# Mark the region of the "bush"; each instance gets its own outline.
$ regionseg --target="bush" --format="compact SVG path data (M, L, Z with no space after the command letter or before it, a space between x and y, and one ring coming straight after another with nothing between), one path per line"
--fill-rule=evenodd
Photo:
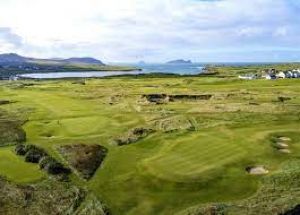
M26 152L27 151L25 155L25 160L26 162L35 163L39 163L40 160L45 156L46 156L46 154L43 150L32 145L27 145L27 147L25 147ZM28 150L26 149L31 148Z
M25 145L23 144L18 144L15 149L15 153L18 155L23 156L26 154Z
M39 164L40 168L45 170L49 174L57 175L58 174L68 174L70 173L70 169L66 168L60 163L53 158L49 157L50 156L46 156L41 159Z
M278 96L278 101L282 103L285 103L283 102L288 101L292 99L290 97L286 97L280 96L279 98Z
M25 160L26 162L35 163L39 163L40 168L44 170L49 174L57 175L60 174L68 174L72 171L70 169L65 167L60 163L53 158L48 155L44 150L34 145L27 145L21 144L16 146L15 151L17 155L25 156Z

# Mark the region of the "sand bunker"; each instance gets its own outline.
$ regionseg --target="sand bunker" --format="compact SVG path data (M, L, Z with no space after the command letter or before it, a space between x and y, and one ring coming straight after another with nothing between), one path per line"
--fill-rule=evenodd
M288 137L283 137L284 136L280 137L275 137L275 139L272 139L272 144L273 148L277 150L278 152L286 154L290 154L291 152L289 143L293 140L292 139Z
M281 149L277 151L279 151L279 152L287 154L290 154L292 152L288 149Z
M292 151L288 148L290 147L289 143L291 140L291 138L287 137L283 137L283 136L281 137L277 137L273 143L273 146L278 152L286 154L290 154L291 152Z
M291 138L287 137L279 137L278 140L285 142L290 142L291 140Z
M275 146L277 149L285 149L289 148L289 145L283 142L277 142Z
M246 168L246 170L249 174L254 175L264 175L269 173L269 171L263 166L250 166Z

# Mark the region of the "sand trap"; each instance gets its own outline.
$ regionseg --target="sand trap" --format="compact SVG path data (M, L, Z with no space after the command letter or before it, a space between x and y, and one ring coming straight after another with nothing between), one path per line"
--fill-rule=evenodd
M246 170L249 174L254 175L264 175L269 173L270 172L266 169L265 168L264 166L253 166L251 167L247 167Z
M291 138L287 137L279 137L278 140L280 140L284 142L290 142L291 140Z
M281 149L285 149L289 148L289 145L283 142L277 142L276 144L276 148Z
M277 151L279 151L279 152L287 154L290 154L292 152L288 149L281 149Z

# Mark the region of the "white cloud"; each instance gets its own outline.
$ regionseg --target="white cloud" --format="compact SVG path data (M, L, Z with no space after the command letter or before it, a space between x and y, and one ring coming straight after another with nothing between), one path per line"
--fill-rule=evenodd
M274 32L274 36L283 37L287 35L287 28L285 27L280 27L276 28Z
M17 47L0 38L0 51L17 51L23 54L47 57L59 56L63 57L75 55L82 56L91 55L107 61L117 60L134 61L142 59L153 61L164 60L176 57L185 57L197 60L211 59L210 55L215 57L215 61L222 60L224 51L231 54L233 50L252 53L254 47L260 50L271 47L275 50L282 47L287 49L294 48L294 44L300 40L289 32L299 33L299 20L295 6L294 1L290 0L224 0L216 1L180 0L87 0L0 0L0 27L8 27L14 34L22 39L22 43Z

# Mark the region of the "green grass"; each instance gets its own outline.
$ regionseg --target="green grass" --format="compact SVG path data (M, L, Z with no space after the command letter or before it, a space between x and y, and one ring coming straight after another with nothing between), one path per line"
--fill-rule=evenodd
M3 176L9 180L19 183L25 183L37 181L43 178L46 175L39 169L38 165L34 164L25 163L23 159L15 154L13 150L14 150L14 147L5 147L0 149L0 175Z
M299 141L300 137L300 80L287 80L269 81L265 80L245 81L229 78L205 77L133 78L121 77L106 79L86 79L86 85L72 84L72 80L32 82L36 85L21 88L17 86L21 82L1 82L0 98L9 99L17 102L0 107L30 120L23 126L27 134L27 142L41 146L53 156L65 163L57 149L60 145L81 143L90 144L100 144L108 148L108 153L102 166L91 180L86 182L74 175L71 176L71 182L86 189L107 204L113 214L173 214L191 207L212 202L234 202L254 196L261 187L266 176L251 176L246 173L245 168L250 165L265 165L270 171L270 175L283 172L283 166L291 161L299 159L300 147ZM187 94L213 94L213 99L206 101L182 101L160 105L145 104L141 100L141 95L148 93ZM159 130L146 138L131 145L118 147L111 144L113 139L127 132L132 128L145 126L152 127ZM293 140L290 146L291 154L281 154L272 147L271 138L275 135L290 136ZM10 157L9 163L17 161L18 165L29 165L32 169L28 173L27 183L40 178L35 176L41 174L36 165L27 164L13 154L10 148L2 148ZM18 166L9 173L1 171L8 171L0 162L0 174L16 182L23 178L19 170L23 166ZM283 104L278 101L278 96L287 96L293 98ZM191 124L195 127L195 131L185 130ZM171 128L177 130L170 132L164 131Z

